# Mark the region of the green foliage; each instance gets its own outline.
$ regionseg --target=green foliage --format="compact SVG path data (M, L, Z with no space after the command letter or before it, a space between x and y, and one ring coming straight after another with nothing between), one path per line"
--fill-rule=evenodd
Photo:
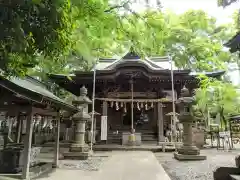
M18 1L8 1L0 6L5 13L2 17L0 27L2 31L0 39L1 66L6 75L24 75L30 67L35 67L34 72L41 72L66 73L72 70L77 65L89 69L95 61L98 56L111 57L114 55L120 55L124 52L131 46L142 56L158 55L158 56L170 54L178 67L183 68L190 68L198 71L220 69L224 68L224 62L230 60L230 54L222 50L222 42L230 36L229 29L229 25L218 27L214 18L210 17L203 11L190 10L180 15L170 12L165 12L146 10L145 12L137 13L130 8L128 1L119 1L119 3L114 5L108 0L90 0L86 1L72 0L37 0L27 1L22 0Z
M142 19L135 19L135 25L131 26L128 22L125 26L128 32L128 36L122 36L122 39L126 41L131 34L130 38L134 43L136 50L140 51L147 56L156 55L164 56L170 54L178 67L181 68L187 68L194 69L197 71L208 71L225 68L225 63L231 59L231 54L223 50L222 42L231 37L232 33L229 29L229 25L218 27L214 18L207 15L204 11L198 10L190 10L180 15L170 12L147 11L141 14Z
M240 103L238 97L239 95L236 88L231 83L227 83L220 80L209 78L205 76L201 76L199 77L201 80L200 87L196 92L196 96L197 104L196 108L201 112L205 120L207 120L207 111L209 110L211 113L216 114L220 113L221 123L222 125L226 126L229 119L229 116L235 114L239 113L239 105Z
M81 39L79 47L84 47L84 51L96 55L96 52L91 51L88 49L102 49L103 51L96 56L105 56L111 57L115 54L119 55L128 50L129 46L133 46L135 51L144 56L159 56L172 55L176 65L180 68L189 68L194 69L197 71L208 71L225 68L225 62L227 62L231 59L231 55L229 52L223 51L222 43L233 35L231 29L232 25L218 26L216 24L216 20L208 15L203 11L199 10L190 10L180 15L170 12L161 12L148 10L138 14L128 9L126 9L132 13L118 16L115 15L105 16L97 23L93 21L96 19L84 23L89 23L86 29L86 33L78 39ZM103 29L101 25L105 23L105 19L107 22ZM79 48L79 52L82 54L82 49ZM117 20L114 21L115 18L119 18Z
M68 52L72 45L72 41L68 36L73 29L72 24L70 2L67 0L43 0L45 1L37 0L28 1L22 0L18 1L12 0L14 1L3 1L0 7L2 12L0 17L1 19L0 27L1 31L0 42L1 47L0 50L0 54L1 58L0 63L2 70L8 75L24 75L28 67L33 67L38 64L37 60L35 58L36 54L40 52L44 56L54 57Z

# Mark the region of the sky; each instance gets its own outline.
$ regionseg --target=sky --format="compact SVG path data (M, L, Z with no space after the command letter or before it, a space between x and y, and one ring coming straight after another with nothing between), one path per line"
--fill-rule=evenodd
M234 12L240 8L240 3L235 3L226 8L218 7L217 4L217 0L161 0L162 4L164 9L170 9L175 12L178 13L183 13L183 12L188 10L189 9L200 9L206 11L209 15L214 16L217 20L218 23L225 23L231 21L231 17ZM155 0L151 0L153 1Z
M225 8L219 7L217 5L217 0L160 0L161 4L162 2L163 9L169 9L177 13L183 13L188 10L191 9L200 9L206 11L209 15L214 16L217 20L218 23L222 24L231 21L231 17L234 12L235 11L240 8L240 2L236 3L233 4ZM146 0L132 0L132 2L136 2L133 7L136 9L140 10L144 9L144 5ZM150 4L154 7L156 7L156 0L148 0Z

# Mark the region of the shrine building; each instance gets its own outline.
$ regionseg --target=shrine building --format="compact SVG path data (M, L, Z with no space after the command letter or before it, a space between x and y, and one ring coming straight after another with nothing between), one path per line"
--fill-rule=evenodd
M122 57L117 59L100 58L96 66L95 99L95 111L101 114L96 120L96 129L99 132L97 136L105 131L107 143L113 143L120 144L122 140L122 134L125 132L129 132L132 126L134 128L136 133L141 133L141 139L143 143L165 142L166 131L171 123L171 117L167 115L173 111L172 99L173 100L171 73L173 74L174 96L175 101L179 97L181 89L186 86L190 91L198 87L197 73L191 73L191 70L179 70L173 64L171 69L171 64L168 57L152 57L141 59L135 52L129 52ZM92 99L94 72L93 70L89 72L77 71L72 75L68 76L55 74L49 75L50 79L61 87L79 97L79 89L84 85L88 90L88 96ZM210 77L220 78L224 73L224 71L215 71L217 72L205 73L205 74ZM101 127L101 117L107 117L107 127L104 131ZM175 111L178 112L177 106Z

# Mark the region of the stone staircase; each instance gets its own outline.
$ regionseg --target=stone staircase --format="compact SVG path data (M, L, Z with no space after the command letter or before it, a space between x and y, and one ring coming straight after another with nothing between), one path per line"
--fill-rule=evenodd
M138 130L135 132L139 132L143 135L141 137L142 139L142 143L145 144L156 144L157 142L157 138L156 134L152 131L148 130ZM108 131L108 143L111 144L122 144L122 132L129 132L126 130L118 130L118 133L115 132L117 131Z

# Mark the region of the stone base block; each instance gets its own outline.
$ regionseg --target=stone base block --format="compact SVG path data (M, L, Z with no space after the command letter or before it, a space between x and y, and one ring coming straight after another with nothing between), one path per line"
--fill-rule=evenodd
M179 148L177 150L178 153L184 155L200 155L200 151L199 148L198 148L195 146L186 146L184 145Z
M136 133L132 134L129 132L123 132L122 135L122 145L127 145L136 146L140 146L141 144L141 133Z
M89 146L86 144L83 145L79 144L71 144L70 148L70 152L88 152L89 150Z
M135 134L130 134L128 138L128 141L127 145L132 146L136 146L136 139Z
M79 160L87 160L89 156L90 156L88 152L67 152L63 154L64 158L64 159Z
M202 160L206 160L207 157L203 155L192 155L180 154L176 152L174 154L174 158L180 161L187 161Z

